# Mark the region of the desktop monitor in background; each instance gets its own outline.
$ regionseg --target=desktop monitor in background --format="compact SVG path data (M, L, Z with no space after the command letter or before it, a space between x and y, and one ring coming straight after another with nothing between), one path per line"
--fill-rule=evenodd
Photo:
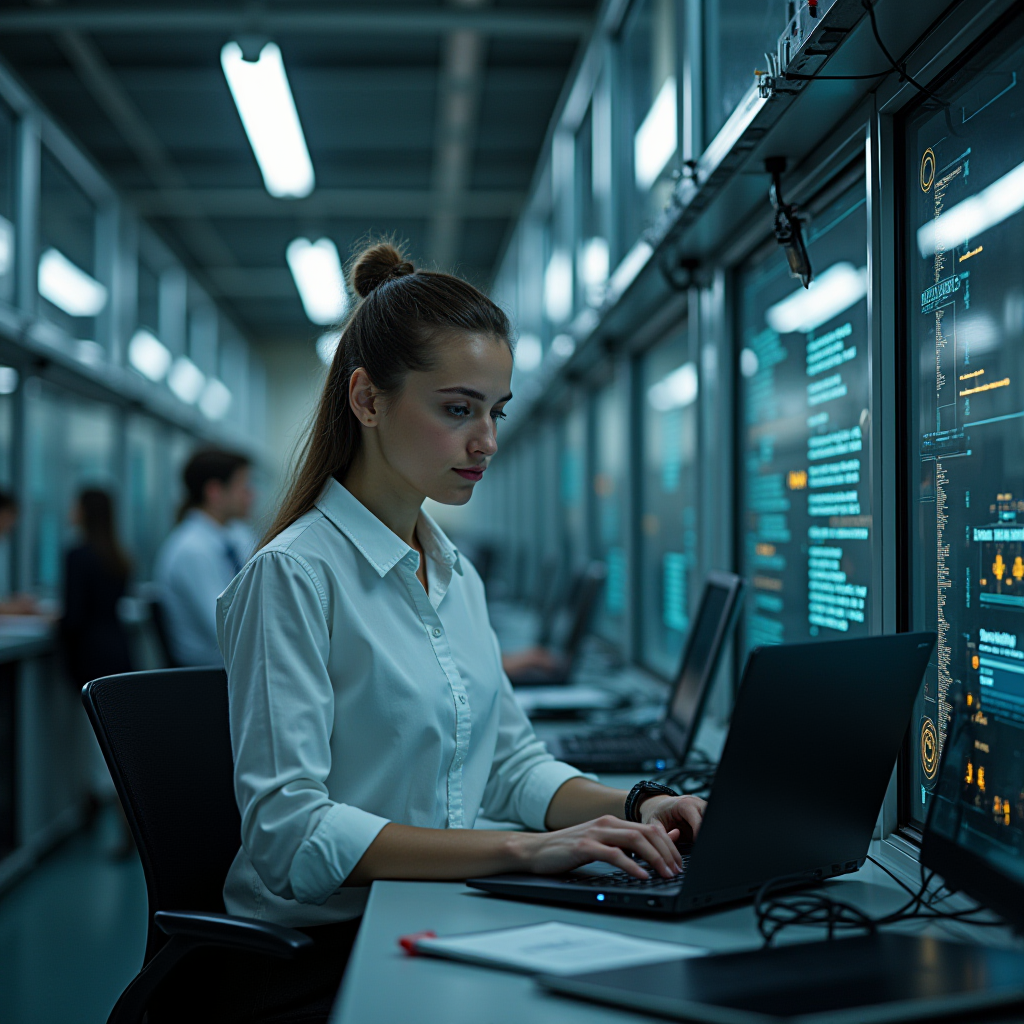
M1005 714L973 701L970 706L959 705L950 727L923 837L921 864L937 873L951 889L959 890L993 910L1020 931L1024 931L1024 703L1020 714Z

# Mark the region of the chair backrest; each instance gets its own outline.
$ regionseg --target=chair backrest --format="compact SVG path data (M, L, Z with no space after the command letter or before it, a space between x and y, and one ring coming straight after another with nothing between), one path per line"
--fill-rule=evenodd
M152 923L157 910L202 910L224 912L222 889L227 871L240 846L240 819L233 791L233 765L229 729L227 682L223 668L189 668L136 672L104 677L86 684L82 698L105 758L140 855L146 879L149 908L149 928L146 963L167 939Z

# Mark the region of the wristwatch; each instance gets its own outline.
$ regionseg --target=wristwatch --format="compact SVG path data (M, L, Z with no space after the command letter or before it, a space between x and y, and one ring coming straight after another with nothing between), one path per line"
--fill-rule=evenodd
M668 787L659 783L645 780L638 783L631 789L625 801L624 816L627 821L640 822L640 804L649 797L656 794L663 794L676 797L675 791Z

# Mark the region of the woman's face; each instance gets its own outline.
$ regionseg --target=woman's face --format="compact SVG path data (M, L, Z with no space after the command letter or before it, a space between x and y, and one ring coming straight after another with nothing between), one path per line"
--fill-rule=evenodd
M497 449L497 429L506 403L511 399L510 386L513 361L509 346L503 339L459 332L436 345L433 370L409 373L401 393L379 404L378 436L381 454L391 470L417 492L444 504L460 505L467 503Z

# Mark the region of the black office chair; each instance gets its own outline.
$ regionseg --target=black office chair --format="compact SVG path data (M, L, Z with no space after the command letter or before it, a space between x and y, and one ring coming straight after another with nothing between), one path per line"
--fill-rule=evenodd
M226 674L221 668L149 670L106 677L89 682L83 689L83 701L113 779L142 861L147 887L149 925L143 967L113 1008L107 1024L139 1024L156 990L186 954L200 947L217 947L292 959L313 945L313 940L298 930L225 914L221 891L227 872L240 846L240 819L233 791L233 766L229 732Z

